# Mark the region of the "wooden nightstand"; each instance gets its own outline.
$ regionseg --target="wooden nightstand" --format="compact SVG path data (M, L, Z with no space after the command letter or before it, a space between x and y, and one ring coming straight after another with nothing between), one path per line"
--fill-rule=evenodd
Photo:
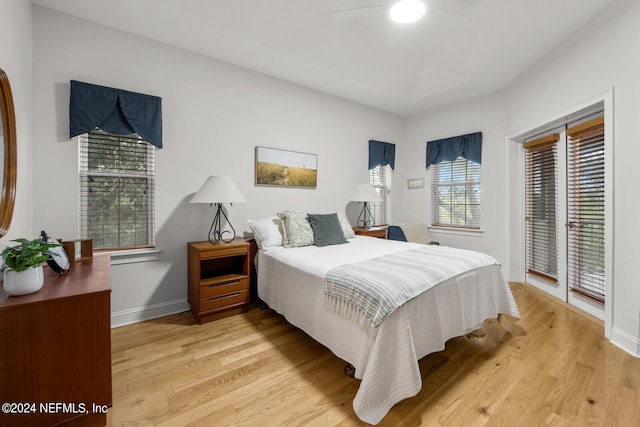
M360 235L386 239L387 226L377 226L375 227L366 228L358 227L353 227L354 232L356 235Z
M188 298L191 308L199 323L209 320L213 320L248 311L247 310L250 299L250 255L249 244L246 240L237 239L230 243L211 244L210 242L191 242L187 244L188 250Z

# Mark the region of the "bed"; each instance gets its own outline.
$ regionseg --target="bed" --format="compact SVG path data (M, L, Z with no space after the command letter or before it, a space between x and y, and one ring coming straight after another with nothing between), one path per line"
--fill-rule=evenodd
M337 356L355 367L355 377L362 380L353 402L354 411L361 420L377 425L397 402L415 395L420 391L422 384L418 360L428 354L443 350L447 339L463 335L479 327L485 319L497 317L501 313L517 317L519 313L508 284L504 281L500 265L496 262L458 274L431 287L392 311L374 330L363 327L362 323L339 314L326 303L326 279L329 273L344 265L357 265L412 250L419 250L426 245L360 236L348 238L348 243L321 247L313 245L291 247L262 245L256 254L257 290L259 298L294 325L328 348ZM451 248L433 246L430 251L456 251Z

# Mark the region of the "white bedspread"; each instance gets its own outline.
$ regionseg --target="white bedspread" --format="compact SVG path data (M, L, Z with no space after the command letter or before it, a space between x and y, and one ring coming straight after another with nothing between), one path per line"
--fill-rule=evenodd
M419 392L422 384L418 360L426 355L443 349L447 339L463 335L476 328L486 319L496 317L500 313L519 316L516 304L498 265L480 268L450 279L430 289L396 310L381 324L375 337L370 336L354 323L326 310L324 303L324 278L327 272L334 267L421 246L417 244L366 237L356 237L347 244L322 247L310 246L298 248L271 247L266 251L259 250L257 258L258 284L258 296L290 322L330 349L334 354L356 367L355 377L363 380L353 402L354 411L361 420L375 425L384 417L394 404Z

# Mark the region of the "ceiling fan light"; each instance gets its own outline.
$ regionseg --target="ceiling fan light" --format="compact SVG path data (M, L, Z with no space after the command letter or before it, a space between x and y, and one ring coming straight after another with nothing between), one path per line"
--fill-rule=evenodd
M389 14L392 20L399 23L410 23L418 20L426 13L426 6L422 0L400 0L391 7Z

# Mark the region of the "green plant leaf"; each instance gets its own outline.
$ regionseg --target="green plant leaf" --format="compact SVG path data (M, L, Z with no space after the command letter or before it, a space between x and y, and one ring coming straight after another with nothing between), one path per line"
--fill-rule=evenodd
M60 245L56 243L50 243L44 242L40 239L29 240L24 238L19 238L11 241L19 243L18 245L8 246L0 253L4 261L0 271L3 272L8 268L17 272L23 271L29 268L38 266L49 259L51 255L49 250Z

